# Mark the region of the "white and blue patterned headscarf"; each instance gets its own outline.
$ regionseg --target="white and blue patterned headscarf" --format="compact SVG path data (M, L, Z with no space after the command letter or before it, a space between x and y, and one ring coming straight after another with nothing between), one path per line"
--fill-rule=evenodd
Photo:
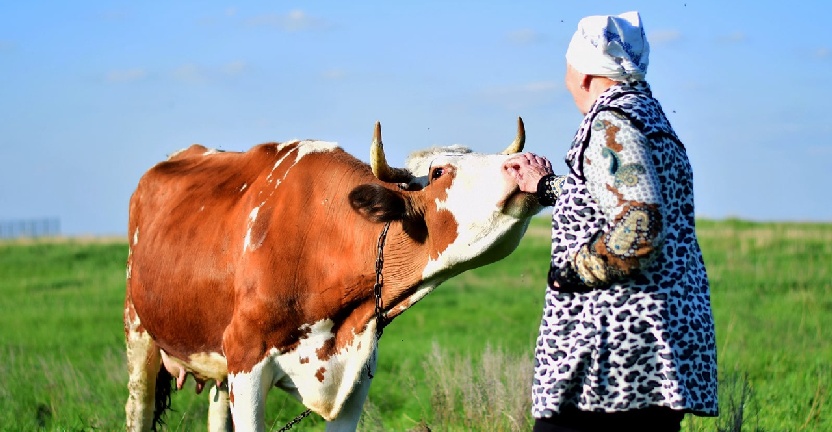
M616 81L641 81L645 79L649 58L649 45L642 26L639 12L628 12L617 16L588 16L580 21L567 50L566 59L576 70L584 74L607 77Z

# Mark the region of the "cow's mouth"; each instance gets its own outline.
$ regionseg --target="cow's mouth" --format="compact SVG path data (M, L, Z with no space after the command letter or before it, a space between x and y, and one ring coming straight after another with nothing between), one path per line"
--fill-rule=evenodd
M503 213L515 217L519 219L532 217L542 209L542 208L537 199L533 194L521 191L519 187L515 187L509 194L506 199L503 208Z

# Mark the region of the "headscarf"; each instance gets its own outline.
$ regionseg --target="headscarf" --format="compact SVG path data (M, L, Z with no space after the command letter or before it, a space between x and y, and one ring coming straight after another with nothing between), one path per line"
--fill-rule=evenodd
M618 81L644 81L649 60L649 45L643 29L639 13L634 11L615 16L587 16L579 22L577 30L573 36L566 53L566 60L578 71L587 75L603 76Z

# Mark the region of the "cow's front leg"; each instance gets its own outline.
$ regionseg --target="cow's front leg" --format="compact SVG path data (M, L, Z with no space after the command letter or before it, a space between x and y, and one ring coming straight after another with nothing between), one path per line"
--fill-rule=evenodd
M363 372L359 380L355 385L352 392L345 402L338 417L327 423L326 428L326 432L352 432L356 430L363 410L363 406L368 395L372 380L369 375L375 374L376 368L376 352L371 355L367 366Z
M256 334L256 321L242 319L238 314L223 334L223 350L226 356L228 372L227 381L231 414L235 430L240 431L260 432L265 430L264 416L266 395L269 389L273 386L275 377L273 360L265 348L266 342L251 336Z
M229 398L232 417L235 430L258 432L265 430L264 411L267 392L274 385L274 373L271 358L267 356L246 372L228 373Z

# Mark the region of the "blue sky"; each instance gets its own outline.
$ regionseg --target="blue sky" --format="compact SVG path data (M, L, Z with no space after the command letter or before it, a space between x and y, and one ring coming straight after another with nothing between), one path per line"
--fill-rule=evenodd
M245 150L258 143L307 137L335 142L366 161L374 123L381 120L389 161L400 164L409 152L429 146L461 143L483 152L498 152L512 140L518 115L526 122L527 149L551 158L557 172L566 172L563 158L581 118L563 84L564 52L581 16L640 10L651 46L648 80L688 150L694 170L697 213L708 218L736 217L755 220L832 221L832 200L828 191L832 145L832 123L827 119L832 93L832 43L827 35L831 2L619 1L421 1L417 2L343 1L198 2L56 1L2 2L0 15L0 220L60 217L64 234L124 235L129 197L142 173L170 153L194 143L227 150Z

